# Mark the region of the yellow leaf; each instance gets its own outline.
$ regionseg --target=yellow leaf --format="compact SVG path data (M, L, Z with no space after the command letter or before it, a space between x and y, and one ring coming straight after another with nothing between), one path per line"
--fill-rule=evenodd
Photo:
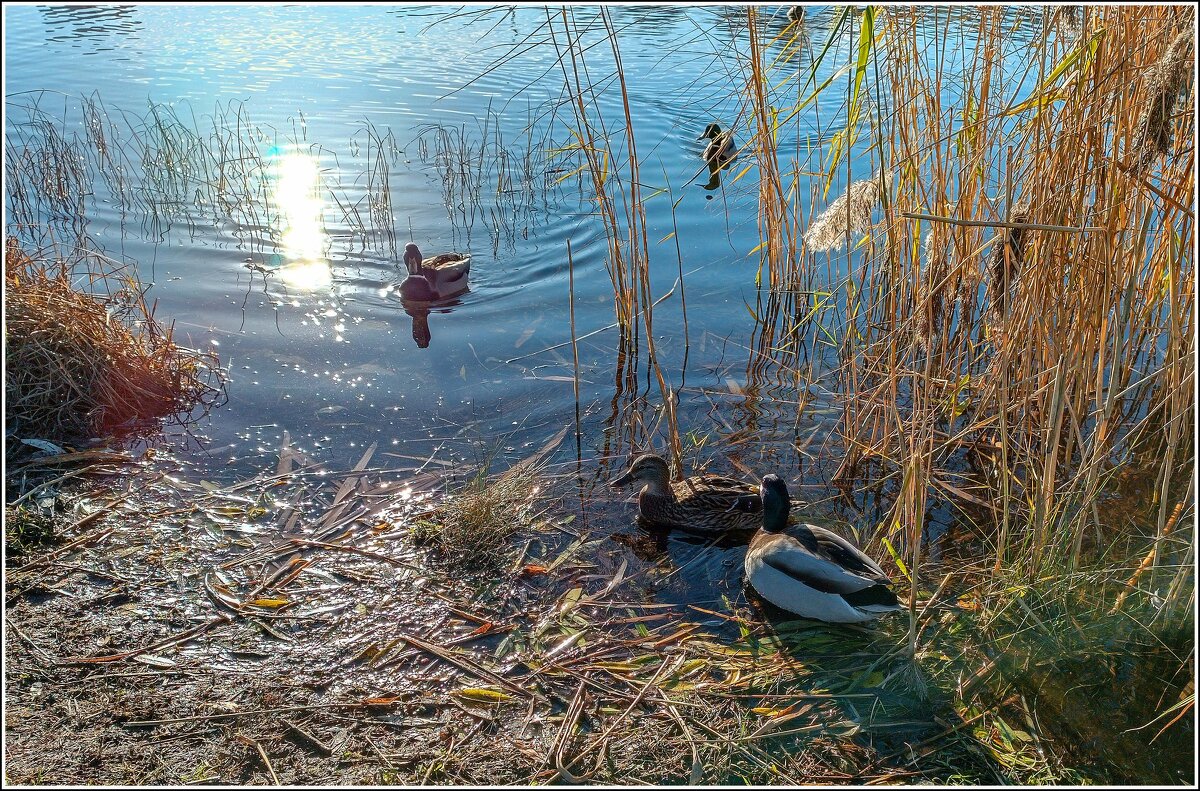
M250 605L259 607L274 608L278 608L290 603L287 599L277 598L258 598L251 601Z
M629 662L598 662L591 666L593 667L614 672L632 672L640 669L641 665Z
M499 703L504 701L511 700L511 696L505 693L495 690L483 688L464 688L455 693L465 699L472 701L490 703Z

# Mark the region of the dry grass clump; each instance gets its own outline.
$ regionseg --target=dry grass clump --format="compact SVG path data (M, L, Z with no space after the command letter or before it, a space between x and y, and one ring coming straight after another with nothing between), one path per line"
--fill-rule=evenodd
M38 509L17 506L4 509L4 531L5 551L8 556L22 555L31 548L53 542L55 538L55 520Z
M804 240L812 252L825 252L837 248L846 240L847 234L860 234L865 232L870 225L872 212L886 186L886 179L882 175L851 183L844 194L839 197L820 215L813 221L804 235Z
M440 553L470 564L485 567L506 556L509 548L509 540L523 527L532 522L532 507L541 488L541 478L548 449L544 450L519 462L497 476L489 477L486 466L461 488L450 493L428 518L417 523L413 536L418 544L430 546Z
M222 393L216 356L181 348L174 343L171 330L155 322L133 277L119 272L88 272L93 285L122 287L107 295L83 292L74 288L69 264L36 259L24 253L16 239L9 238L5 249L6 387L6 427L15 437L73 444L96 437L128 434L154 420L189 412L198 405L210 406ZM10 459L21 445L17 443L5 453Z
M1151 70L1148 76L1148 100L1139 117L1132 150L1137 168L1145 168L1158 154L1170 154L1172 139L1172 118L1177 99L1186 79L1192 72L1192 31L1186 28L1178 34L1162 57Z

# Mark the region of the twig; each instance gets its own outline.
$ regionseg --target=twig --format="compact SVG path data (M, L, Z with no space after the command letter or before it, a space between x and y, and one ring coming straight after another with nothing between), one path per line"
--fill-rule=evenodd
M221 615L212 620L145 647L123 653L98 657L69 657L60 661L59 665L78 664L92 664L112 662L127 659L167 645L183 642L215 626L231 622L228 616Z
M333 754L332 748L325 744L312 734L293 721L283 718L282 721L289 731L296 735L299 741L301 741L317 750L322 755L327 757Z
M940 222L967 227L987 227L1038 230L1054 231L1074 233L1091 232L1102 232L1106 229L1090 226L1080 227L996 221L984 221L966 220L916 212L901 212L901 216L912 219Z
M267 708L207 715L199 715L187 717L144 721L134 721L122 723L123 727L144 727L228 718L232 718L264 714L337 708L365 708L378 707L379 703L354 702L352 703L331 703L308 705Z
M281 785L270 761L262 745L256 740L243 734L238 736L238 739L244 743L250 744L255 747L262 759L275 785L277 786Z
M545 700L544 696L535 691L527 690L507 680L463 657L456 656L440 647L415 637L401 633L400 638L409 643L418 647L459 668L476 676L500 685L522 696L532 696L540 700Z

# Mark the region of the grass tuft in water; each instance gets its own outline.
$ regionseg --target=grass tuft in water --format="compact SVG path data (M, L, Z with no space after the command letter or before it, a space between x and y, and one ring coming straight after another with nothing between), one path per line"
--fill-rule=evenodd
M537 495L545 489L544 478L548 457L566 434L565 428L543 448L497 475L490 475L490 461L483 464L463 486L452 489L440 505L414 526L413 538L416 543L430 547L447 558L480 567L494 566L511 552L511 540L518 531L535 522Z

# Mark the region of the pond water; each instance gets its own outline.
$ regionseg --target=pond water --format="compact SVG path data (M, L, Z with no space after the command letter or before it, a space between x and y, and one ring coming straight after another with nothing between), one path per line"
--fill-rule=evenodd
M268 205L221 205L196 185L154 184L154 207L126 205L99 176L86 206L86 234L112 258L135 262L161 317L172 321L183 344L216 350L229 370L228 402L186 438L181 451L208 474L245 474L274 456L286 431L294 447L335 468L351 465L371 442L397 462L462 452L455 443L528 448L576 421L568 264L574 263L574 327L579 340L580 451L587 459L619 458L653 439L631 412L653 424L662 393L650 382L642 348L636 376L621 370L606 242L577 153L566 152L573 124L555 51L564 34L561 18L538 9L111 6L7 9L8 130L21 130L31 107L82 129L81 96L132 137L157 139L150 128L165 117L226 142L252 140ZM747 46L744 8L612 8L643 176L645 202L653 296L669 295L653 312L657 354L679 395L680 431L707 447L693 458L729 470L721 438L751 430L758 442L728 448L752 470L797 476L805 444L811 459L824 442L818 426L835 405L815 392L803 411L786 375L767 376L751 351L760 299L756 175L736 162L716 187L699 158L706 123L741 124L739 53ZM804 24L790 27L785 7L761 9L777 58L782 51L812 88L846 65L858 32L835 8L809 8ZM411 239L427 254L450 250L473 254L469 293L426 314L406 312L393 288L404 276L398 249ZM800 170L819 172L828 133L844 124L846 90L828 90L785 132L780 145L797 147ZM587 67L616 151L621 134L620 92L606 45L590 47ZM579 8L570 19L579 35L603 43L596 8ZM929 14L930 37L971 18L969 10ZM850 162L850 178L869 176L873 163L863 156ZM845 251L822 261L831 273L845 270ZM835 198L847 176L839 174L826 200ZM805 480L833 472L806 468Z
M120 179L93 172L79 222L62 216L24 236L32 246L72 245L67 229L117 261L132 262L181 344L216 351L228 369L227 402L191 428L154 440L196 476L229 483L273 466L283 441L332 470L348 469L375 443L374 464L399 471L478 464L498 453L502 469L570 426L558 469L577 470L584 527L628 528L633 511L604 487L636 450L663 446L662 394L647 364L647 344L623 345L616 329L607 240L571 135L576 123L565 87L573 64L558 57L568 28L588 44L585 76L615 152L611 173L628 189L621 88L596 7L574 7L566 23L558 10L505 7L193 6L5 7L6 133L10 147L36 137L47 118L84 137L94 121L131 153ZM758 348L765 294L760 285L757 169L740 160L710 181L698 136L711 121L747 134L743 101L746 10L732 7L612 7L645 201L656 355L678 399L678 420L688 463L738 475L778 472L801 494L870 530L884 515L878 495L858 494L856 506L834 502L842 442L833 438L842 407L830 384L805 385ZM782 74L792 70L791 103L829 79L836 81L780 132L779 146L799 173L797 188L817 212L876 166L860 141L825 193L823 168L833 133L844 127L858 21L837 8L809 7L802 25L790 25L783 6L759 8L771 59ZM723 596L740 597L740 547L697 554L694 544L673 537L671 555L690 570L648 595L721 609ZM400 303L403 246L411 240L427 255L452 250L472 254L469 291L426 312ZM952 56L966 58L976 15L968 8L930 10L917 21L931 42L963 36ZM836 291L856 252L813 255L814 289ZM1041 11L1010 11L1013 72L1023 73L1021 41L1043 32ZM223 161L229 181L196 182L192 160L144 165L139 151ZM819 374L834 364L815 342L806 354ZM887 92L868 75L870 98L886 113ZM1026 80L1006 89L1005 100L1019 100L1034 87ZM951 84L942 98L948 112L963 110ZM633 553L652 564L663 550L642 546ZM571 342L578 338L578 394Z

